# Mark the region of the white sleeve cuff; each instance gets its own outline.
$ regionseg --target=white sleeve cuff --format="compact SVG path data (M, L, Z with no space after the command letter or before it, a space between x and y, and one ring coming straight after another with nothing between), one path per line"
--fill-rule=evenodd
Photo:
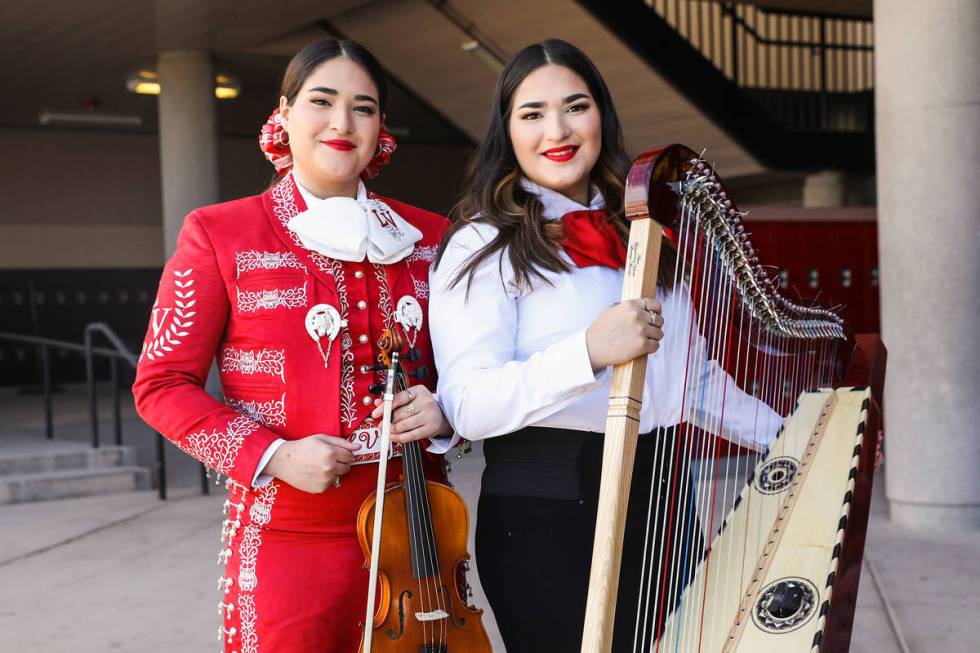
M429 438L430 445L425 449L428 452L437 455L442 455L446 453L460 442L462 438L455 432L450 436L441 436ZM433 392L432 396L448 422L448 411L439 400L438 392Z
M428 452L437 455L442 455L446 453L460 442L462 438L456 433L451 436L442 436L428 439L430 443L426 450Z
M273 477L270 475L262 473L268 463L281 445L285 443L285 439L279 438L270 443L257 464L254 476L252 482L252 488L258 488L267 485L272 481Z

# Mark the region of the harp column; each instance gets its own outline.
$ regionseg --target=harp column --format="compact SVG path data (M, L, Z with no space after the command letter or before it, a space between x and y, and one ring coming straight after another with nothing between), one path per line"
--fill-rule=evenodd
M923 528L980 529L980 402L976 391L980 380L980 150L980 1L950 0L924 3L917 0L875 0L877 172L883 338L889 351L885 398L887 463L884 468L892 516L897 522Z

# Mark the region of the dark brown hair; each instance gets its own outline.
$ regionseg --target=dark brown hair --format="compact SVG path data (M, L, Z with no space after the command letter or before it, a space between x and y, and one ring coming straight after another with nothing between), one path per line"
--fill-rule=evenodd
M338 57L344 57L360 65L367 73L377 88L379 111L383 123L387 99L387 78L382 67L374 56L365 48L355 41L331 37L310 43L292 57L284 73L280 88L280 95L286 97L287 102L291 107L304 84L317 67L325 62ZM269 190L278 184L282 178L277 171L272 176L265 189Z
M280 94L286 97L288 105L292 105L305 82L317 67L323 63L338 57L344 57L358 64L366 71L378 90L379 111L384 116L387 98L387 79L383 69L375 57L366 48L354 41L345 39L327 38L308 44L290 60L283 77Z
M452 281L453 286L467 277L467 288L472 276L482 263L499 251L507 249L518 285L530 288L534 276L546 281L543 271L566 272L571 268L560 255L563 235L560 222L542 220L542 203L519 184L522 172L515 156L508 129L514 93L526 77L539 67L549 64L565 66L582 78L595 102L601 116L601 150L590 176L590 183L599 189L611 219L624 242L628 239L628 228L623 215L623 197L630 160L624 148L621 127L607 86L591 60L578 48L562 40L548 39L539 44L531 45L518 52L504 68L496 84L488 132L470 161L461 198L452 211L453 223L442 242L436 260L438 265L452 236L472 223L487 223L498 229L495 237L469 258ZM665 246L662 250L658 284L668 288L673 282L675 254L672 248Z

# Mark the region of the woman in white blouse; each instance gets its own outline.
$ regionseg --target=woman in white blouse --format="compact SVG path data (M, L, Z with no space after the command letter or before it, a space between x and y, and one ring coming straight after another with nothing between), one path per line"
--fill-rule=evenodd
M713 425L725 438L753 449L763 449L781 422L777 414L741 391L716 363L707 359L702 337L688 342L694 312L683 282L673 289L676 253L664 246L656 296L618 304L623 282L622 263L628 229L621 218L624 181L629 165L610 92L591 61L577 48L558 39L526 47L504 68L496 88L488 135L476 153L454 224L444 240L431 277L430 326L439 376L438 397L459 438L482 441L487 462L478 510L476 556L481 579L509 653L579 650L589 574L611 367L649 353L640 433L627 529L614 651L630 649L651 482L656 479L666 497L672 479L674 426L683 421ZM675 541L693 563L702 551L700 527L689 518ZM690 401L710 384L727 387L702 401ZM690 492L690 473L684 473L679 488Z

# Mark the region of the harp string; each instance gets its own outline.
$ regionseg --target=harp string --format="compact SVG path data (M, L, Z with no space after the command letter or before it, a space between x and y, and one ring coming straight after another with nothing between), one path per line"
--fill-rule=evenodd
M679 204L678 257L672 288L665 302L666 329L687 330L686 352L679 424L658 436L653 448L653 467L648 496L633 643L634 651L700 651L705 629L728 628L721 610L713 609L711 622L705 622L708 609L746 591L753 567L772 526L763 522L763 511L750 509L754 493L745 494L746 509L738 513L744 535L740 546L729 546L725 556L714 556L713 539L733 524L714 526L722 514L728 515L742 489L736 481L753 475L766 451L737 449L735 443L762 442L780 428L757 402L753 425L747 428L745 415L737 415L735 425L729 424L728 408L750 396L773 409L781 421L790 414L801 391L831 382L839 339L839 320L829 312L790 305L775 292L776 284L759 266L738 215L716 195L721 190L712 171L699 161L692 161L687 188ZM798 432L784 436L780 449L804 436ZM689 323L676 321L685 301ZM669 379L651 379L651 384L677 382ZM699 572L704 578L688 587ZM746 522L755 513L757 522Z

